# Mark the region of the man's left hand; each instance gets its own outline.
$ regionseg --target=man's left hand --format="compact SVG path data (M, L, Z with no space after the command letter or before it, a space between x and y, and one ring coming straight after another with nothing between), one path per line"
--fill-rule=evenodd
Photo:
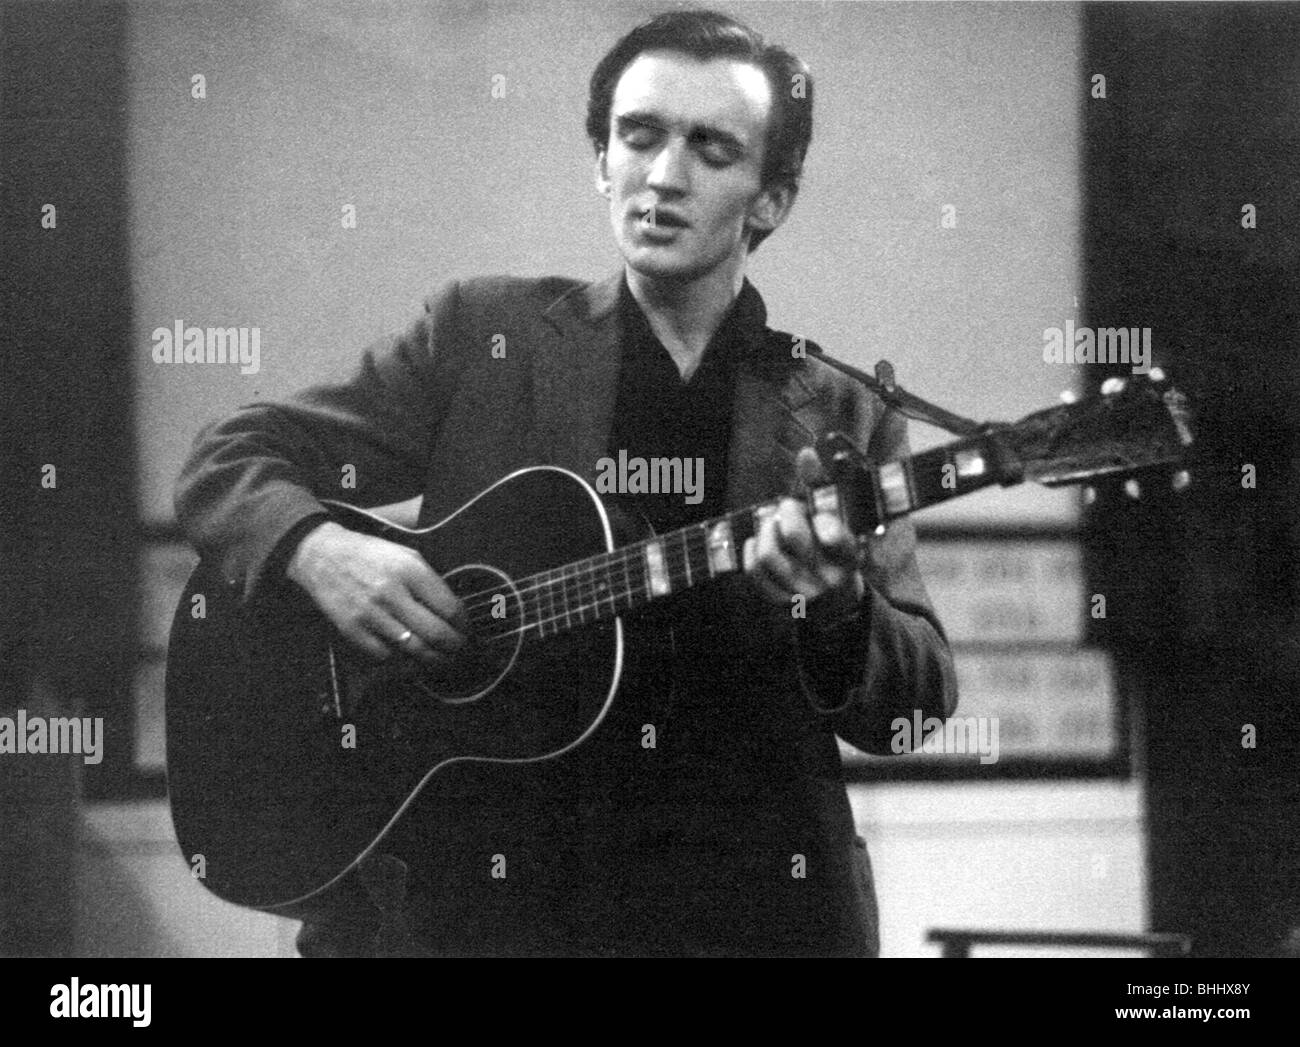
M856 611L865 593L865 583L856 561L856 540L834 512L818 511L810 519L804 502L789 497L781 499L777 511L764 518L757 535L747 540L744 547L744 570L770 602L793 608L793 596L805 597L809 619L830 621L849 616ZM800 454L800 473L806 476L811 472L805 457L812 455L811 465L817 465L814 452L808 449Z

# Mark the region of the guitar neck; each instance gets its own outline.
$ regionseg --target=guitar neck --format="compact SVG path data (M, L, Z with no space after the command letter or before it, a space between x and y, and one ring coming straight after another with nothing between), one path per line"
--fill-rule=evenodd
M756 534L764 518L776 510L776 500L738 510L649 538L541 574L529 580L523 627L544 637L615 616L741 570L744 542ZM971 437L862 471L866 481L827 484L810 490L807 499L811 510L836 512L852 534L863 535L881 528L890 520L997 483L1009 483L1005 470L995 467L1001 456L988 434Z

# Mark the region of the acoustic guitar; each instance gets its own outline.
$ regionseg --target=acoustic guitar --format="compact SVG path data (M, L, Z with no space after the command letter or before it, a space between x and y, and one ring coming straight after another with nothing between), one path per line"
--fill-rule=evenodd
M619 546L609 512L590 484L570 471L543 466L522 469L502 478L438 524L417 531L343 503L327 503L339 524L414 548L440 574L466 607L472 641L458 658L434 668L402 656L374 662L342 638L300 589L285 579L243 604L230 593L216 564L201 560L184 591L171 629L166 684L166 735L170 800L178 842L207 888L230 902L293 917L309 913L373 851L433 776L458 761L530 762L549 759L584 743L600 726L617 695L625 663L625 616L742 569L741 548L773 506L757 506ZM1191 440L1186 400L1163 381L1111 379L1101 396L1050 408L902 460L871 465L838 433L818 444L832 482L807 491L809 506L834 510L861 541L901 515L991 486L1029 480L1053 486L1176 471Z

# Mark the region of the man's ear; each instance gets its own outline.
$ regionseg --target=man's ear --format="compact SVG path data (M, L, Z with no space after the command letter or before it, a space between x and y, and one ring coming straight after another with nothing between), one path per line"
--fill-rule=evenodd
M605 149L598 149L597 154L595 177L595 182L598 193L606 198L610 197L611 185L607 168L607 155Z
M773 231L785 221L791 211L798 190L796 186L787 181L762 190L749 209L746 222L748 228L769 232Z

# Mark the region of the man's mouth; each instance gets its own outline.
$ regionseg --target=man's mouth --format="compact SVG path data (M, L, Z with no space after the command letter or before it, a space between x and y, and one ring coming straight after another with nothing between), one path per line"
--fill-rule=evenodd
M652 206L637 212L637 221L644 226L664 228L686 228L690 224L675 212Z

